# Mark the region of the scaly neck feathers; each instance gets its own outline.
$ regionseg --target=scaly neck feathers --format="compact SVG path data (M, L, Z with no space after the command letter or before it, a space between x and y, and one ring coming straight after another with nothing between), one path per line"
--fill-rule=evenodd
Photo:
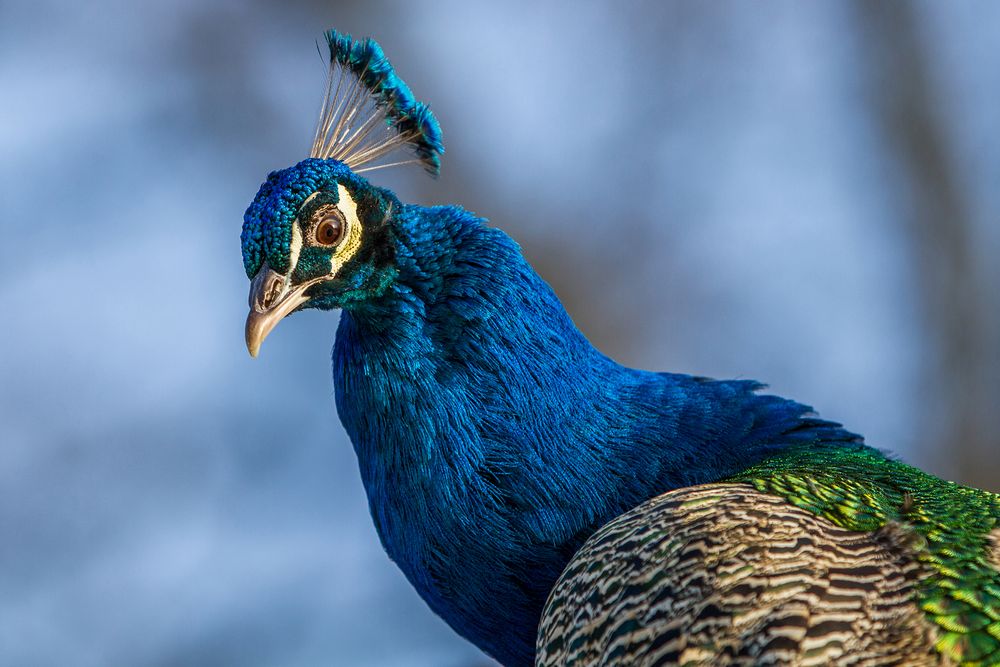
M717 382L691 376L645 372L622 367L593 348L572 322L550 287L534 272L509 237L459 208L404 206L395 222L398 277L383 299L343 312L334 350L334 377L338 412L356 451L374 522L384 546L428 604L457 631L507 665L532 665L536 628L546 596L567 561L587 537L610 519L666 490L723 479L789 446L857 445L859 439L830 423L806 417L807 406L755 392L761 385L744 381Z

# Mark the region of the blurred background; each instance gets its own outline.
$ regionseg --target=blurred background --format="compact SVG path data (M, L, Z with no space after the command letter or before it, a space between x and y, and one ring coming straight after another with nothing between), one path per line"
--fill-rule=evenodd
M441 119L448 150L437 181L412 168L372 174L407 202L462 204L512 234L594 343L626 365L728 377L756 378L865 434L871 443L947 478L1000 491L1000 74L1000 4L988 2L496 2L169 2L0 1L0 296L4 309L0 381L0 664L42 666L384 665L466 667L491 663L429 612L382 551L371 524L352 449L335 417L328 361L337 315L307 311L283 323L252 362L242 343L247 289L238 240L243 212L267 173L306 157L326 73L315 43L327 27L378 37L405 80Z

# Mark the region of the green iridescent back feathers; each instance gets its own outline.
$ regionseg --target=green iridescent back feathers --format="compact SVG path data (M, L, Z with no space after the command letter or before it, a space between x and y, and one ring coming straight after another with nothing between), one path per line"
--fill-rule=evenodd
M946 481L866 449L853 449L820 451L793 450L767 460L731 479L751 483L757 490L779 495L793 504L852 531L874 531L893 521L913 530L916 540L911 546L933 574L920 583L917 604L941 630L935 647L943 655L960 664L1000 664L1000 513L1000 496Z

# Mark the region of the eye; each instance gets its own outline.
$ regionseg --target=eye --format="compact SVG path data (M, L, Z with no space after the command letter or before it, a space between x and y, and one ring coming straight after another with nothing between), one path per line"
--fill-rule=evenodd
M324 214L320 221L316 226L314 234L316 244L324 246L333 246L340 242L344 234L345 225L343 218L338 211L331 211Z

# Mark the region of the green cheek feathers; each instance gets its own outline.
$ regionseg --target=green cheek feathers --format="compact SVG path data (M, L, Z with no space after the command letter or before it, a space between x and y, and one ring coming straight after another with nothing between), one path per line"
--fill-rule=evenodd
M352 304L369 302L374 298L386 293L397 275L397 271L391 267L377 268L370 264L365 264L358 267L356 271L352 271L352 286L343 290L338 299L338 307L348 307Z
M333 254L329 249L313 247L303 247L299 255L298 260L292 273L292 284L297 284L323 276L331 275L331 258Z

